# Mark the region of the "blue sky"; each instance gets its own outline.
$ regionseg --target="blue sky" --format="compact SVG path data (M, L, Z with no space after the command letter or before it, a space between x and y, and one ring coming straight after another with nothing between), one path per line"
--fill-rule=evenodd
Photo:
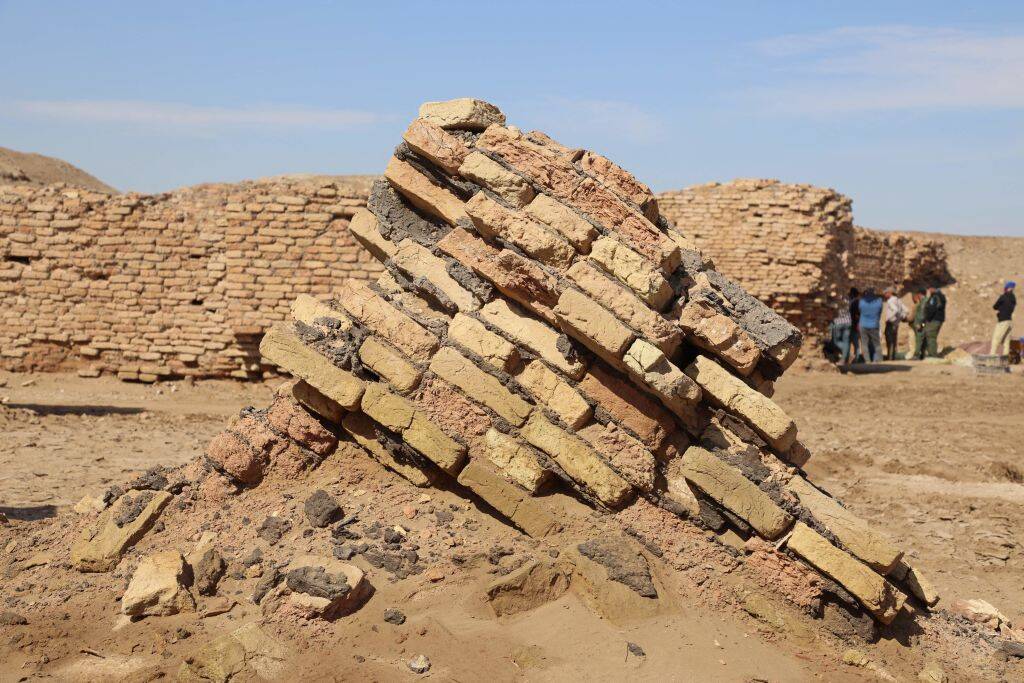
M230 181L284 173L378 173L421 101L473 95L497 103L516 126L543 129L564 143L592 148L618 161L658 191L737 177L771 177L832 187L853 198L856 223L876 228L1024 235L1024 2L804 2L448 2L55 2L0 0L0 145L62 157L121 189L156 191L207 181Z

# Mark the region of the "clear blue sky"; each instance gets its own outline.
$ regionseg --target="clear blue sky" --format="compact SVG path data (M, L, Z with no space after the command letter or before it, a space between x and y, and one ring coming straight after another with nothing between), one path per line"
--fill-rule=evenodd
M617 160L658 191L737 177L773 177L835 188L853 198L856 223L879 228L1024 235L1024 2L638 2L309 2L76 2L0 0L0 145L63 157L121 189L157 191L205 181L228 181L284 173L378 173L421 101L473 95L497 103L517 126L543 129L567 144L590 147Z

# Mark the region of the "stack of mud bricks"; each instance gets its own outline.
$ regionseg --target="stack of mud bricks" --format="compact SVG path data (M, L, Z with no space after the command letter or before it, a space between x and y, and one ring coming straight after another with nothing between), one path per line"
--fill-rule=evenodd
M77 368L82 375L115 374L123 379L145 381L184 376L261 377L258 342L267 326L284 318L296 293L328 294L349 278L376 278L382 269L352 238L347 226L354 212L364 206L370 180L314 179L273 179L229 185L205 185L160 195L111 195L56 185L40 188L20 184L0 187L0 364L10 370Z
M863 611L888 624L905 604L907 590L928 605L937 599L896 547L804 478L801 468L809 456L792 419L770 399L772 383L796 357L802 337L792 325L710 267L690 239L665 221L649 188L601 154L566 147L539 132L506 126L504 114L486 102L466 99L424 104L372 191L367 209L354 215L350 228L359 241L385 265L377 282L347 281L328 299L299 296L288 321L274 326L260 344L264 358L296 377L277 397L303 407L338 434L345 434L378 461L420 487L452 478L530 536L545 536L560 526L540 494L559 484L609 514L628 506L639 496L711 531L770 540L819 572ZM240 485L252 485L251 458L236 458L237 448L210 447L209 462ZM232 471L236 462L246 462L245 472Z
M857 226L854 230L854 251L851 266L851 282L861 288L871 287L880 292L887 287L894 287L899 295L914 289L920 289L929 285L944 285L954 281L948 270L946 249L941 242L903 233L875 231Z

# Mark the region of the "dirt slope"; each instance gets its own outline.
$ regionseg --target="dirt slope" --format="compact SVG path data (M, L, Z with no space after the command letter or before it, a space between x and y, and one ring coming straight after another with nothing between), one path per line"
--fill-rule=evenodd
M0 146L0 183L26 183L36 185L43 185L57 183L65 183L97 191L116 193L117 190L75 166L63 160L38 154L21 152Z

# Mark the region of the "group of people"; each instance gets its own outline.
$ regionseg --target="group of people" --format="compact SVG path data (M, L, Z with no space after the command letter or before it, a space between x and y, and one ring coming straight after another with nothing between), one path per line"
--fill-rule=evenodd
M946 298L940 288L933 287L913 292L913 311L909 310L893 288L886 288L880 298L871 287L862 293L854 286L847 300L840 305L832 324L832 340L842 363L887 360L895 360L898 348L899 326L904 322L909 324L915 335L913 350L910 357L917 360L939 356L938 336L946 318ZM993 306L998 318L991 344L991 355L1009 355L1012 326L1012 317L1016 303L1014 282L1008 281L1004 286L1004 291ZM884 355L881 346L883 335L885 344Z

